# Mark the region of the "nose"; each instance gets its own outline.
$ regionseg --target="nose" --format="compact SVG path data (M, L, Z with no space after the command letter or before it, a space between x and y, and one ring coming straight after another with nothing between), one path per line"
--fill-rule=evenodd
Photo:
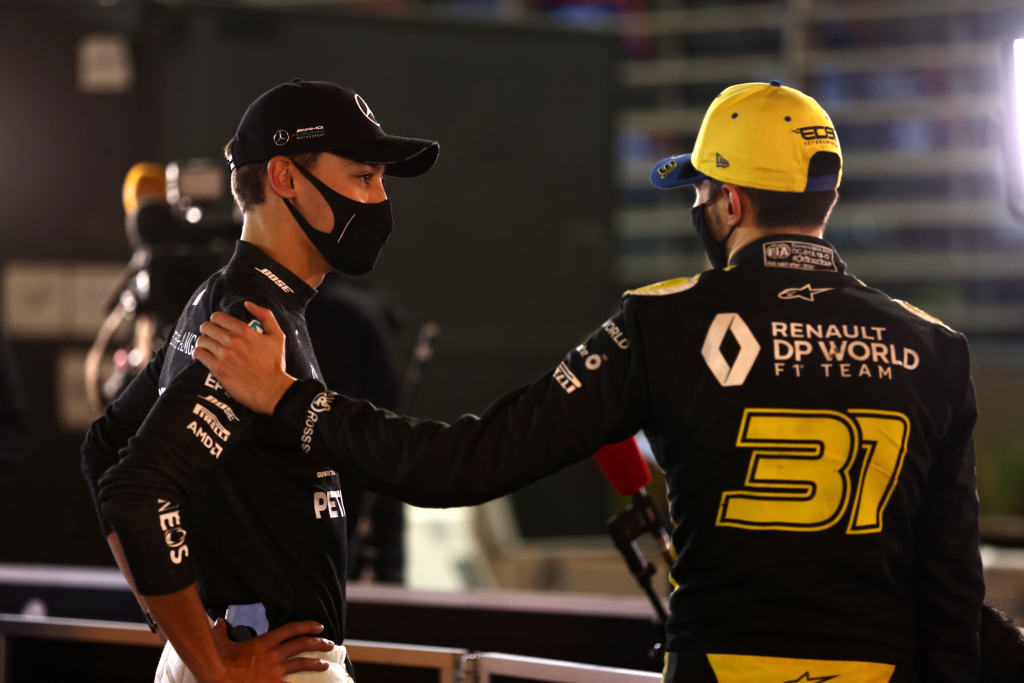
M383 185L383 176L379 175L375 179L371 186L369 203L379 203L387 200L388 195Z

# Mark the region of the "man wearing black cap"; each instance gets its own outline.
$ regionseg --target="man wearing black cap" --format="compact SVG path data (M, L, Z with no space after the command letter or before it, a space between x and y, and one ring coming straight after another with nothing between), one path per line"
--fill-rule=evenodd
M246 411L192 356L201 323L215 310L245 316L244 300L258 301L274 313L291 340L282 363L293 376L314 380L321 376L304 323L305 306L326 273L335 268L351 275L369 272L392 228L390 206L382 184L382 175L414 176L428 171L438 156L437 142L386 135L363 97L333 83L295 81L268 90L249 106L225 152L232 172L232 189L244 216L242 236L229 263L197 289L158 356L92 426L83 445L83 470L95 497L103 531L145 609L174 646L166 648L156 680L174 681L270 680L299 671L324 671L317 680L349 682L343 645L346 551L344 508L337 472L310 456L308 443L282 437L273 420ZM229 642L223 622L209 628L209 616L222 616L229 605L263 603L272 632L243 644ZM305 417L312 429L323 405ZM321 631L323 638L291 637Z
M936 319L857 280L822 234L841 180L841 152L833 123L814 99L776 82L736 84L722 92L705 114L693 153L663 159L651 171L657 187L696 186L692 218L714 268L693 277L660 283L626 293L621 311L565 356L549 376L498 399L481 417L467 416L451 424L402 418L329 392L316 378L292 378L280 369L281 346L289 346L269 312L250 306L268 333L258 336L239 321L218 313L205 325L195 354L234 395L257 413L271 414L315 454L346 475L417 484L419 504L486 496L536 479L643 429L667 478L675 553L664 676L670 683L898 683L965 683L977 679L979 611L984 590L979 554L972 432L976 414L965 338ZM323 409L313 424L304 417Z

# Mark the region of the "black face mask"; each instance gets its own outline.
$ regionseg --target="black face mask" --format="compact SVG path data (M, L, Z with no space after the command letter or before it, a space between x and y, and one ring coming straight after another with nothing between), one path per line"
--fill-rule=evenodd
M301 228L330 265L343 273L351 275L363 275L371 270L393 227L393 222L389 200L372 204L361 203L337 193L300 165L294 164L318 190L333 212L334 224L330 232L320 232L313 227L288 199L284 199L286 205Z
M691 208L692 221L697 234L701 241L713 269L721 269L726 267L727 263L726 243L737 226L733 226L725 237L722 242L716 242L711 235L705 215L705 209L715 197L713 197L706 202Z

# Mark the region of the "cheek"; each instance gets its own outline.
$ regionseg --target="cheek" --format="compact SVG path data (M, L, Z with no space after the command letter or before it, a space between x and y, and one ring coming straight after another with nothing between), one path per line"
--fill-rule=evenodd
M726 223L725 217L719 209L719 205L717 204L705 208L705 216L712 234L717 235L725 229Z

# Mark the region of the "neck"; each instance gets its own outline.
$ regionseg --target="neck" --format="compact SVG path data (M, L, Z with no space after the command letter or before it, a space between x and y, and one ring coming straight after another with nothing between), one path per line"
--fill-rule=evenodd
M748 226L739 225L728 239L727 247L728 261L731 261L732 257L744 247L762 238L786 235L796 235L823 238L824 226L796 226L772 228L764 228L752 225Z
M275 210L268 201L244 213L241 239L259 248L313 288L318 288L324 277L331 267L304 234L286 209Z

